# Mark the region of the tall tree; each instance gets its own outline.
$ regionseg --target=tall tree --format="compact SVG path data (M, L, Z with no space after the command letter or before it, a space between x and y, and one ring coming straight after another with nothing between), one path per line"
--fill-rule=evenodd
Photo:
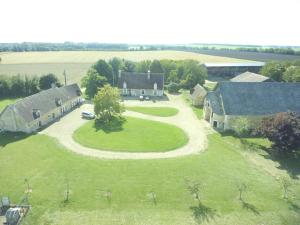
M110 86L111 85L104 85L98 92L95 96L94 99L94 108L95 114L97 118L103 120L104 122L108 122L116 115L120 115L123 111L123 106L121 103L121 99L120 94L118 89Z
M49 74L43 75L40 77L39 83L39 87L40 89L45 90L51 88L52 83L53 84L59 87L61 86L61 85L58 78L54 74L50 73Z
M190 89L194 87L197 84L203 85L205 82L206 77L207 79L207 72L206 68L202 65L199 64L199 62L192 60L186 60L184 63L184 75L185 79L181 82L184 88Z
M118 77L118 73L123 67L123 63L122 59L118 58L119 57L115 57L111 59L110 59L108 63L109 63L112 68L113 74L113 83L112 81L113 86L116 86Z
M287 82L300 82L300 66L291 66L287 68L283 75L283 80Z
M127 60L123 60L123 67L122 71L123 70L126 72L134 72L136 67L136 66L135 62L134 62Z
M107 82L107 81L106 77L102 76L100 76L98 72L94 69L93 68L89 69L86 76L82 78L81 82L81 86L85 88L85 93L89 98L93 98L98 91L98 89L104 86Z
M275 62L267 62L264 67L261 69L260 73L265 76L269 77L274 80L277 81L282 81L283 79L283 75L286 70L286 68L284 64L283 63Z
M159 60L153 60L150 66L150 71L153 73L164 73L163 67L162 66Z
M139 62L138 62L136 66L136 72L143 73L149 72L147 71L150 70L151 60L144 60Z
M102 76L106 77L107 80L112 86L113 82L113 70L110 64L108 64L104 59L103 61L102 59L98 61L91 67L96 70L99 75Z

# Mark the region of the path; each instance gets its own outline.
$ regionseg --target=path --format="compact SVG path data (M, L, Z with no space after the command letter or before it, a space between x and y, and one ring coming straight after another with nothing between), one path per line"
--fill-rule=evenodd
M199 153L207 147L206 129L208 129L208 124L203 120L198 120L191 108L184 101L181 95L175 96L173 95L169 97L171 101L159 101L155 103L148 101L141 102L132 100L130 101L125 101L125 105L129 106L147 106L151 107L156 106L167 106L177 108L179 111L177 115L170 117L160 117L148 115L130 111L126 111L124 115L157 121L176 125L185 131L189 138L188 143L184 146L175 150L166 152L128 153L130 152L112 152L105 150L98 150L83 146L73 140L72 135L74 131L88 121L81 119L80 115L82 111L86 110L93 111L93 106L89 104L86 104L70 113L57 122L39 133L48 135L57 139L68 149L79 154L105 159L146 159L169 158L182 156Z

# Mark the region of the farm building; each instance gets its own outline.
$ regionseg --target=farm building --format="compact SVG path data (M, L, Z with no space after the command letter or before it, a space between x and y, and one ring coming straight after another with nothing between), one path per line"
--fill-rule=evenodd
M270 78L256 73L253 73L248 71L246 72L245 72L236 76L229 81L233 82L270 82L274 81Z
M249 62L247 63L206 63L204 64L207 70L209 78L210 77L216 77L231 78L239 74L249 71L249 72L258 73L265 64L266 63L260 62Z
M62 116L67 112L78 105L82 102L81 93L80 89L77 84L70 85L58 88L55 87L38 93L20 100L13 104L9 105L1 112L0 117L0 129L7 131L16 132L22 132L29 133L33 132L46 125L54 121L58 118Z
M119 71L118 80L118 87L122 95L127 96L163 96L164 90L164 74L160 73L151 73L149 70L148 73L123 72Z
M205 119L210 122L211 126L221 131L228 130L233 130L233 126L238 118L247 118L253 128L258 125L262 118L270 116L280 112L292 111L300 114L300 83L290 83L268 82L220 82L214 91L208 93L204 105L204 111Z
M207 92L204 87L203 87L199 84L197 84L193 89L191 96L192 102L193 105L196 106L202 106L204 101L205 95L206 97Z

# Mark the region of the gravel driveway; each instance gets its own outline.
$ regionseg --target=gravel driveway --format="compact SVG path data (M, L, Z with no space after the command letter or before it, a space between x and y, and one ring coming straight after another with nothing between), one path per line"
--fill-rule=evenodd
M182 156L199 153L207 147L207 139L206 134L209 129L209 125L206 121L198 119L192 110L184 101L180 95L169 95L169 101L158 101L154 103L150 101L143 101L143 102L132 100L124 102L126 106L147 106L151 107L156 106L172 107L176 108L180 111L177 115L170 117L162 117L152 116L130 111L126 111L124 115L157 121L175 125L179 127L185 131L189 138L188 143L184 146L175 150L166 152L160 152L150 153L152 152L142 153L114 152L98 150L86 147L83 146L73 140L72 135L74 131L87 122L87 120L83 120L80 115L83 110L92 111L94 107L90 104L86 104L68 114L52 125L40 132L41 133L58 139L65 147L74 152L79 154L105 159L146 159L169 158Z

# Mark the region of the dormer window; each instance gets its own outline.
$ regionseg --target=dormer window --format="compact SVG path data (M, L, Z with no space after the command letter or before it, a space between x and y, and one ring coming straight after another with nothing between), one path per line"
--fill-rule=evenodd
M36 109L33 109L33 113L32 111L33 117L35 119L40 118L40 110Z
M125 82L123 82L123 89L127 89L127 83Z
M157 90L157 83L154 83L154 90Z
M56 106L58 107L62 105L62 100L58 98L56 98L55 101Z

